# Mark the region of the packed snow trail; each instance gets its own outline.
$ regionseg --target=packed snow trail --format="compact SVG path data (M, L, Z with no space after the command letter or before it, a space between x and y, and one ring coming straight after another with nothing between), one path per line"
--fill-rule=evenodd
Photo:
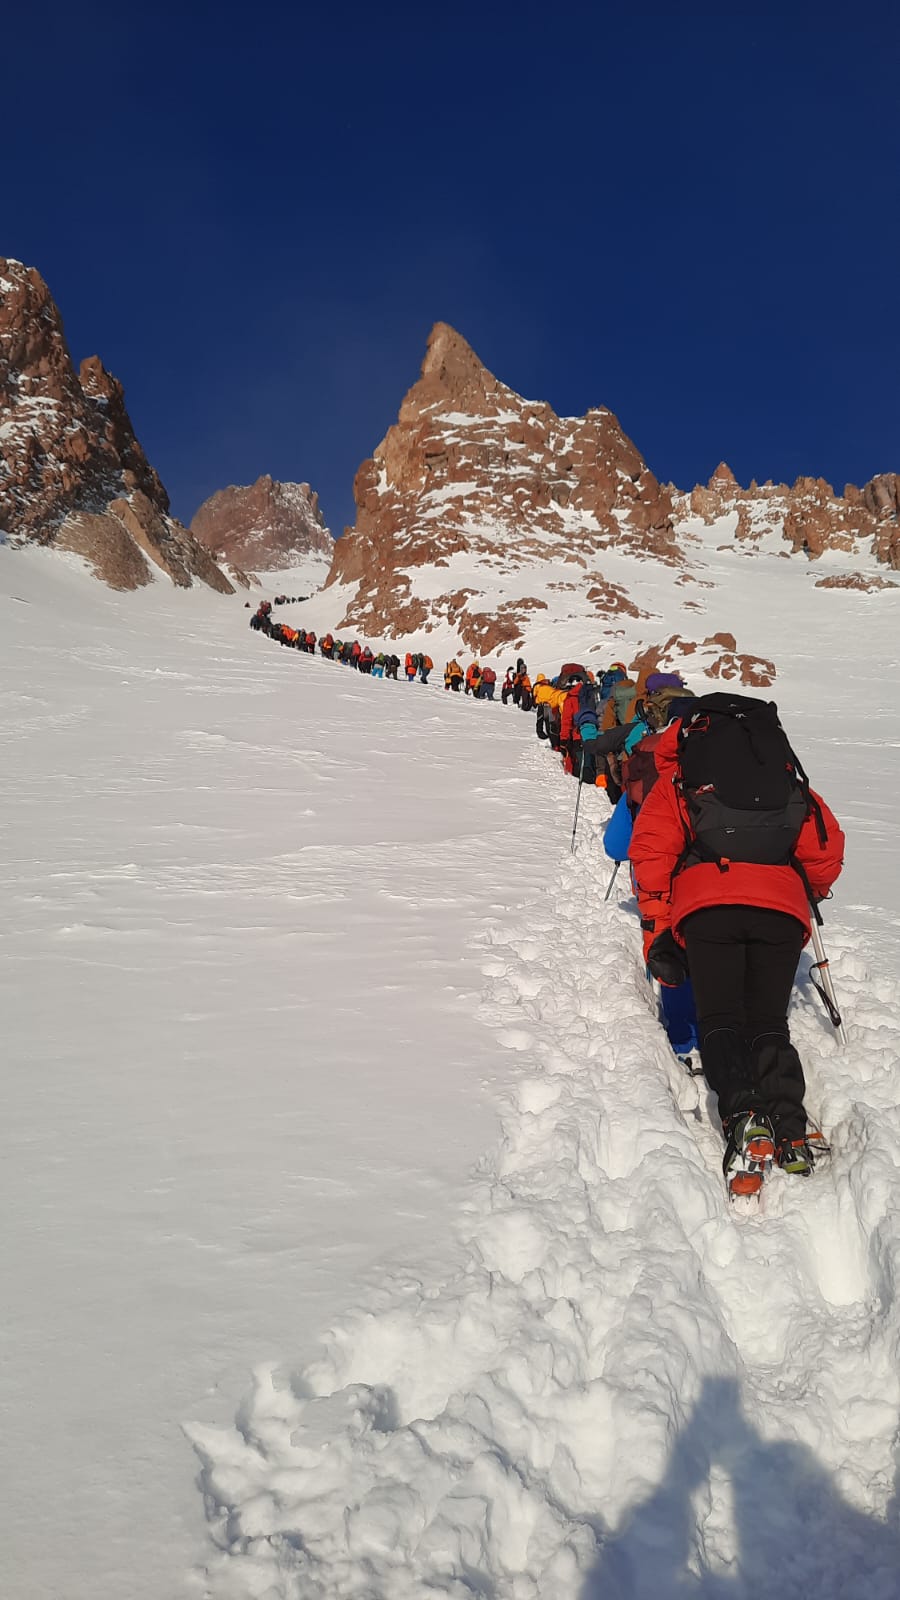
M204 1464L203 1483L221 1557L209 1570L212 1595L290 1600L418 1600L429 1595L525 1600L691 1595L737 1600L783 1578L792 1592L832 1600L855 1594L897 1600L900 1536L894 1478L900 1384L900 1210L897 1084L900 1038L888 973L868 972L854 938L828 926L828 944L852 1042L842 1055L807 980L802 977L791 1020L809 1079L809 1101L835 1140L833 1163L808 1182L773 1173L755 1216L728 1208L721 1172L722 1145L702 1089L670 1055L640 963L637 922L627 894L602 907L608 864L600 853L595 810L572 860L562 847L553 885L514 923L495 923L484 938L482 1019L518 1067L497 1147L482 1165L464 1210L465 1262L447 1281L400 1275L328 1333L323 1356L292 1375L263 1368L233 1430L189 1429ZM561 816L575 793L543 749L522 754L531 780Z

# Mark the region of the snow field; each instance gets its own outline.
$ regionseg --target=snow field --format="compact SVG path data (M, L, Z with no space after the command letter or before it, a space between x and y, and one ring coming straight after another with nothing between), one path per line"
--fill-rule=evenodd
M497 1145L481 1164L461 1213L465 1259L444 1279L401 1272L329 1331L323 1356L292 1372L263 1367L232 1431L191 1427L216 1540L223 1553L208 1574L211 1595L292 1600L420 1600L427 1595L491 1596L493 1600L582 1600L649 1595L751 1596L761 1575L800 1569L804 1594L897 1596L900 1560L894 1476L898 1407L897 1029L888 978L868 971L853 934L828 928L835 980L850 1023L851 1049L841 1054L802 970L792 1021L810 1081L809 1100L836 1141L833 1162L808 1183L774 1174L757 1210L728 1208L720 1170L722 1144L703 1091L670 1056L641 967L633 901L601 906L609 866L598 851L598 810L590 807L576 857L566 856L563 819L575 794L545 750L527 750L520 761L560 825L553 880L514 923L495 921L484 934L481 1019L516 1067Z
M5 1296L0 1390L0 1475L4 1483L3 1593L14 1600L153 1600L190 1593L209 1544L193 1454L180 1431L184 1417L227 1423L254 1363L312 1348L320 1329L381 1281L387 1262L410 1258L431 1271L446 1270L455 1250L447 1219L457 1212L469 1167L493 1135L492 1086L505 1065L474 1015L481 983L476 939L489 915L520 900L521 829L540 826L539 800L515 766L529 723L470 700L451 706L440 688L379 683L256 638L242 602L154 583L138 595L111 595L72 560L42 551L0 551L0 818L5 916L0 932L0 1013L5 1021L0 1270Z
M900 723L888 697L897 648L886 598L811 592L805 565L714 555L722 616L737 562L752 630L738 642L779 658L776 694L809 772L848 829L851 849L825 931L851 1044L842 1054L802 973L792 1019L816 1111L836 1144L832 1165L807 1184L774 1175L758 1213L728 1209L706 1095L675 1063L656 1022L627 894L603 907L602 796L584 796L578 854L567 854L575 792L520 714L416 685L374 683L251 635L243 603L155 585L135 596L110 596L69 557L0 550L3 878L10 918L0 933L0 1001L8 1025L1 1281L9 1283L1 1389L8 1590L14 1600L151 1600L193 1592L218 1600L486 1596L493 1600L623 1600L644 1594L737 1600L789 1575L798 1593L897 1600L898 1343L897 886L893 798ZM578 652L559 621L525 650L532 668ZM336 619L329 593L280 615L320 630ZM197 1450L215 1552L210 1561L184 1421ZM225 1427L252 1366L256 1387ZM670 574L652 592L662 614ZM621 652L599 633L594 653Z

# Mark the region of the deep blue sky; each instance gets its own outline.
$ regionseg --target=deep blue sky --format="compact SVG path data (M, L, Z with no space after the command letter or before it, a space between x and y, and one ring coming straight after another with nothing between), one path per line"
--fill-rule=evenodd
M504 382L568 415L609 404L659 476L689 487L726 457L742 481L821 473L839 486L900 467L900 227L899 6L789 4L492 3L436 5L315 3L72 5L4 8L0 251L39 267L60 306L75 360L95 352L122 381L138 434L185 521L213 489L262 474L312 481L335 532L353 517L352 475L389 426L418 370L432 321L451 321Z

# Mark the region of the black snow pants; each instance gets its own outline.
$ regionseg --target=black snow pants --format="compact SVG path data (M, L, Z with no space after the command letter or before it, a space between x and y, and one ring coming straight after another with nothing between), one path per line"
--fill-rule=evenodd
M722 1121L751 1110L769 1117L778 1138L801 1139L806 1131L805 1086L801 1061L790 1039L787 1011L805 932L798 919L777 910L744 906L712 906L693 913L682 924L699 1025L700 1051L705 1077L717 1096Z

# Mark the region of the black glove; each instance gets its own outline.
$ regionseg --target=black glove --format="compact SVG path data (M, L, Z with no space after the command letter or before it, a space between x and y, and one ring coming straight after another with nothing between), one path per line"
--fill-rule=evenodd
M666 929L655 938L649 949L647 956L647 966L652 976L666 986L676 987L685 982L688 976L686 957L684 950L676 941L671 929Z

